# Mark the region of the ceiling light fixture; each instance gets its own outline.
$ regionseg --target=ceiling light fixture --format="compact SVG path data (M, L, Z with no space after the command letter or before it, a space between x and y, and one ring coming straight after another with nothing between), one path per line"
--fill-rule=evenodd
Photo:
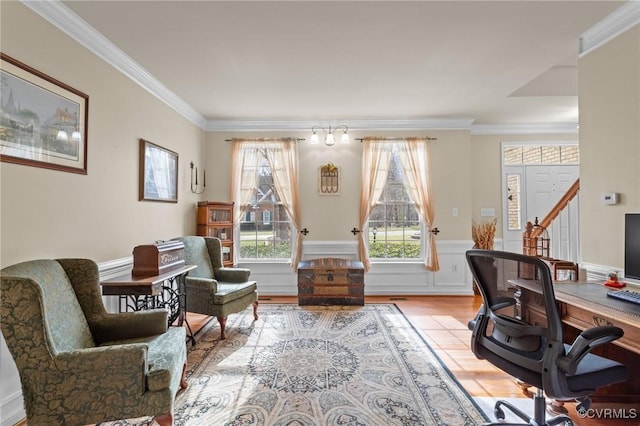
M334 128L330 126L327 130L319 126L312 127L312 135L310 139L310 143L315 145L319 143L319 137L317 133L318 130L321 130L326 133L324 141L325 145L329 146L333 146L335 144L336 140L333 132L339 129L343 129L343 133L341 136L341 143L348 144L350 140L348 133L348 127L345 123Z

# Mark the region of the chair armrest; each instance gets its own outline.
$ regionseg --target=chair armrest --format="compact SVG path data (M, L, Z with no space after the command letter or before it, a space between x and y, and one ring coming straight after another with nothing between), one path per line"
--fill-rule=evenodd
M114 345L94 347L59 353L53 357L54 362L58 371L66 373L71 372L79 373L86 372L98 372L105 371L111 373L116 373L125 369L133 371L141 372L140 366L146 364L148 345L145 343L132 343L130 344Z
M220 281L235 283L240 283L245 282L249 280L250 273L250 269L244 268L226 268L222 267L224 268L219 268L216 272L216 277Z
M503 308L515 305L517 303L516 302L515 298L511 297L498 297L495 299L496 303L490 307L492 310L496 311Z
M187 276L185 282L186 287L193 291L205 291L206 293L217 292L218 280L208 278L192 277Z
M107 314L91 324L92 332L97 343L100 344L104 342L152 336L162 334L166 332L168 327L168 312L164 309L153 309L143 311Z
M558 358L557 363L558 367L566 373L571 375L575 373L580 360L594 348L618 339L623 336L624 332L621 328L613 326L599 326L583 331L574 341L565 356Z
M145 392L146 384L146 376L148 372L147 357L148 345L143 343L128 344L89 348L60 353L53 357L54 364L57 370L64 375L74 375L78 387L83 387L85 381L96 382L108 377L107 383L115 384L120 381L128 386L140 389L141 394Z

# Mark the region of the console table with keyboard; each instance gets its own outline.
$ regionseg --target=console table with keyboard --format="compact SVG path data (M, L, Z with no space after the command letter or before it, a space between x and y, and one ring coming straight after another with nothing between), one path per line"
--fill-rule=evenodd
M558 303L562 317L565 343L571 343L581 331L595 326L608 325L617 326L624 330L624 336L611 344L595 349L595 353L614 359L626 365L630 372L628 381L601 389L594 395L593 401L640 404L640 305L638 304L608 296L607 292L613 290L599 282L555 282L554 287L555 297ZM516 307L525 321L546 321L539 288L524 280L514 280L509 283L515 287Z

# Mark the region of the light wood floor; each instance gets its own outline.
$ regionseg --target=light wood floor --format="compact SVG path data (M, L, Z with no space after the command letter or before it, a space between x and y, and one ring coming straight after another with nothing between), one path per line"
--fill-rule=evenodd
M366 297L366 303L395 303L418 330L420 330L431 346L471 396L504 398L502 397L527 398L515 383L514 379L486 362L475 358L469 347L470 333L466 324L476 313L481 303L480 296L400 296L396 297L382 296ZM616 419L581 419L577 414L572 404L566 404L575 426L595 426L640 425L640 413L633 419L622 420ZM260 296L260 303L297 303L297 296ZM194 330L198 329L206 317L189 314L189 322ZM528 406L527 413L533 412L533 399Z

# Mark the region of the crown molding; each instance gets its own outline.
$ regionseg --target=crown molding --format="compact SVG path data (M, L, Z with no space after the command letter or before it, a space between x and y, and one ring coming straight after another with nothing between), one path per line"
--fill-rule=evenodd
M66 6L59 0L20 0L26 6L129 78L197 126L207 131L308 131L314 126L328 127L346 123L350 130L366 130L371 131L394 130L469 130L472 135L548 134L576 134L578 129L573 123L553 124L472 125L474 118L448 119L368 119L332 120L208 120L169 89L115 45ZM630 1L603 20L608 22L601 27L599 23L583 34L581 46L591 45L592 41L606 37L610 38L622 31L615 32L614 28L626 28L636 24L640 19L640 1Z
M80 17L58 0L43 1L39 0L21 0L23 4L115 68L199 127L204 129L207 120L188 104L171 91L146 70Z
M579 39L579 57L583 56L603 45L634 26L640 24L640 0L629 0L624 4L602 20L583 33Z
M403 119L352 119L348 120L209 120L204 130L211 131L309 131L314 125L326 128L330 126L334 127L338 125L345 124L352 130L465 130L469 130L473 119L417 119L413 120Z
M274 131L309 131L314 125L326 128L330 125L334 127L341 124L346 124L350 131L357 130L377 131L388 130L467 130L473 135L501 135L554 134L578 134L578 129L575 123L508 124L472 124L473 119L453 119L393 120L377 120L358 119L354 120L326 120L314 121L276 120L256 120L252 121L244 120L211 120L207 122L206 131L233 132Z
M539 124L504 124L500 125L494 124L479 124L471 126L471 135L516 135L539 134L578 134L578 129L576 123L541 123Z

